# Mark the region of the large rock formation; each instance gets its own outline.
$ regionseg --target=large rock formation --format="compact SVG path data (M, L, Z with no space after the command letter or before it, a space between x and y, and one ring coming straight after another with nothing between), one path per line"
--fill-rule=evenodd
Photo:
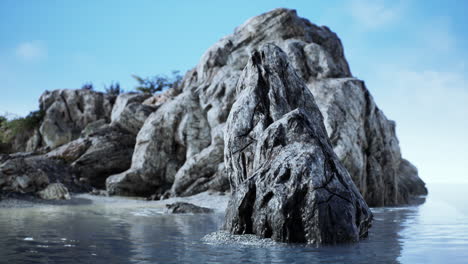
M106 110L103 113L101 108L106 108L110 101L105 101L110 97L102 93L85 90L78 90L74 92L67 90L59 90L51 93L47 92L41 97L42 106L47 109L41 128L45 127L56 118L57 108L70 113L61 116L52 128L43 128L52 134L39 134L39 136L47 138L63 138L60 142L61 146L57 147L45 154L34 153L5 156L5 161L0 162L1 171L6 170L0 174L0 190L19 193L37 193L42 199L51 199L51 197L63 197L67 195L59 185L54 185L41 191L45 186L41 180L45 180L48 185L51 174L55 181L65 181L65 186L70 187L72 183L101 189L105 187L105 180L110 175L124 171L130 167L136 135L145 120L157 107L141 104L151 95L147 94L123 94L118 96L111 115L110 111ZM72 116L78 123L70 123L66 116ZM78 191L89 190L89 188L73 188L72 191ZM76 104L81 104L82 110L78 109ZM58 131L54 131L60 127L65 129ZM50 146L59 145L58 141ZM51 102L58 99L60 102ZM62 175L58 175L61 170Z
M52 149L69 142L79 137L81 132L88 124L101 119L109 121L113 104L115 97L110 95L85 89L77 90L56 90L51 92L47 91L40 96L40 109L45 112L44 119L39 130L42 140L42 146Z
M335 78L320 80L311 79L308 83L309 88L315 96L317 104L323 114L327 131L334 147L335 152L352 176L354 181L370 206L396 205L408 202L409 195L416 194L412 189L405 187L406 178L411 176L399 169L402 159L398 142L395 131L395 122L388 120L383 113L376 105L372 97L362 81L354 78ZM420 187L424 189L424 183L419 180ZM419 178L416 171L415 177Z
M226 170L231 181L232 196L228 206L226 217L226 228L235 234L247 234L251 233L283 242L305 242L315 244L332 244L340 242L358 241L362 237L366 236L371 223L372 214L363 199L348 173L334 153L325 129L322 116L314 101L313 95L289 63L286 54L273 44L267 44L253 54L240 79L237 89L240 94L229 115L225 137L225 156Z
M161 194L169 190L172 195L189 195L209 189L226 189L228 185L223 162L223 133L226 120L236 99L235 87L252 51L266 43L274 43L286 52L292 66L305 82L316 98L317 103L324 116L325 125L335 151L369 204L374 205L389 205L404 203L414 188L403 188L407 174L400 174L401 157L393 122L388 120L378 108L362 82L352 77L339 37L326 27L319 27L298 16L294 10L276 9L272 11L250 19L207 50L196 67L185 75L181 88L181 93L168 100L146 120L138 135L131 167L128 171L110 177L107 181L107 187L111 194L126 195L143 195L155 193ZM423 181L411 181L423 188Z
M86 186L79 183L77 176L66 162L62 160L49 159L41 155L34 155L26 153L19 153L10 155L0 155L0 195L7 193L15 193L32 194L36 193L42 197L53 197L49 194L58 193L56 183L61 183L59 192L66 196L64 188L72 192L79 192L87 190ZM51 186L47 191L46 189L52 184L56 184Z

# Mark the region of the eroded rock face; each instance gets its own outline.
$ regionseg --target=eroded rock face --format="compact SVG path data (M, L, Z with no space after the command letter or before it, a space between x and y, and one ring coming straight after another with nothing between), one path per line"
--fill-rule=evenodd
M406 189L399 189L399 180L406 177L398 171L402 159L398 140L395 131L395 122L388 120L381 110L377 107L372 97L362 81L354 78L335 78L320 80L309 80L308 87L316 97L316 101L323 114L326 128L337 155L349 172L361 193L370 206L394 205L407 202L408 193Z
M156 107L145 104L142 103L151 96L150 94L130 93L126 93L118 96L112 111L111 120L113 125L117 125L128 132L132 134L137 135L144 122L149 115L156 110Z
M289 39L299 40L305 43L315 43L324 54L329 54L326 60L318 55L314 73L318 76L329 77L340 72L346 76L350 75L349 68L344 58L340 40L327 27L319 27L297 16L295 10L277 9L251 19L236 29L234 33L222 39L205 52L196 68L186 74L182 84L182 92L164 104L148 118L138 135L131 169L127 172L109 179L107 186L113 194L137 194L171 189L173 195L187 195L211 189L222 190L228 188L228 182L224 170L222 158L223 149L222 134L227 117L236 98L235 87L252 49L263 43L272 42L280 44ZM143 182L147 189L143 190L139 187ZM201 167L207 168L200 172ZM314 49L309 47L310 53ZM193 142L194 138L200 142Z
M416 167L407 160L404 159L400 162L398 175L400 176L398 183L400 192L406 194L402 198L402 202L407 202L411 195L427 195L428 193L427 189L424 182L418 177L418 172Z
M119 127L107 124L103 124L85 136L70 142L46 154L45 157L52 159L57 159L66 161L70 166L74 173L79 176L81 180L96 188L104 188L106 179L110 175L124 171L130 167L133 150L135 143L135 135L129 133Z
M321 114L314 101L313 95L289 63L286 54L273 44L267 44L253 54L240 80L237 88L240 94L229 115L225 136L225 156L226 170L231 181L232 196L227 209L225 227L234 234L254 234L279 241L318 244L333 244L343 242L357 241L366 235L371 224L372 214L348 173L334 153L326 132Z
M51 92L47 91L40 97L40 107L45 113L44 119L39 130L42 138L43 146L53 149L59 146L69 142L79 137L82 130L90 123L100 119L110 120L110 118L114 97L106 94L84 89L78 90L55 90Z
M229 187L221 154L224 150L223 133L226 120L237 97L235 87L252 51L266 43L272 43L284 50L298 76L303 79L316 98L320 110L324 116L325 126L340 160L349 171L357 186L371 205L392 205L405 202L407 194L403 187L400 191L399 179L407 176L399 173L401 157L393 123L379 110L362 81L353 78L345 58L340 39L329 28L317 26L298 16L294 10L276 9L267 13L254 17L235 29L234 33L223 38L207 50L196 67L185 75L180 91L149 98L143 104L158 104L158 109L150 115L139 132L131 167L128 171L111 177L106 184L111 194L126 195L145 195L170 191L172 195L181 196L188 195L211 189L223 190Z
M73 192L81 192L86 190L86 186L79 183L77 177L70 166L64 160L56 160L47 158L42 155L34 155L31 153L19 153L11 155L4 155L0 162L0 193L16 192L17 193L35 194L43 190L52 183L61 183L69 190Z

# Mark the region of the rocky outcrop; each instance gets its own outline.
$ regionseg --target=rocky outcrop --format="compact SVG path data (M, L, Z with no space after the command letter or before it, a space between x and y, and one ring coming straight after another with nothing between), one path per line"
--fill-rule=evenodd
M222 156L224 150L223 133L227 117L236 98L235 88L252 50L266 43L273 43L285 51L289 58L290 64L311 90L324 117L325 126L339 159L349 172L365 199L372 205L392 205L406 202L407 190L399 187L399 181L405 177L398 169L402 160L394 128L394 122L388 120L378 108L362 81L353 78L345 58L340 39L329 28L317 26L298 16L294 10L277 9L250 19L236 29L234 33L223 38L206 51L197 66L186 74L178 92L149 98L144 102L161 106L147 118L137 137L131 168L126 172L110 177L107 181L107 187L112 195L141 195L169 193L176 196L184 196L212 189L223 190L229 187Z
M40 96L40 109L44 111L45 115L39 130L42 138L42 142L43 146L52 149L69 142L79 137L82 130L90 123L102 119L109 120L110 118L112 107L115 98L110 95L85 89L78 90L55 90L51 92L47 91Z
M124 171L129 168L135 142L135 136L120 128L107 124L103 124L102 126L91 131L85 136L68 143L46 154L46 158L64 160L69 164L74 173L80 177L80 181L84 181L94 187L101 189L105 187L105 180L110 175Z
M407 196L402 197L402 200L408 202L411 196L426 195L428 194L427 188L425 187L425 183L419 178L417 168L408 161L404 159L399 164L398 172L399 178L398 183L398 187L401 193L405 194Z
M128 132L132 134L137 135L144 122L150 114L156 110L156 107L145 104L142 103L151 96L150 94L132 93L126 93L124 94L120 94L117 98L111 114L111 123L120 127Z
M349 172L360 191L370 206L394 205L408 202L409 194L407 188L399 188L399 181L405 181L407 175L398 170L402 159L398 142L395 131L395 122L388 120L383 113L376 105L372 97L362 81L354 78L334 78L321 80L312 79L308 83L309 88L316 97L316 101L324 117L324 122L335 152ZM423 188L424 183L420 180ZM419 179L416 172L415 176Z
M349 72L339 40L328 28L315 26L306 20L298 18L294 10L278 9L254 18L235 30L234 34L225 37L209 49L202 57L201 61L196 68L185 75L182 85L182 93L165 103L147 119L138 136L131 169L124 173L109 178L107 186L112 194L138 194L152 192L163 192L171 188L173 195L186 195L210 189L224 189L228 186L222 159L223 149L222 135L225 123L231 107L235 100L235 87L250 51L261 43L272 42L281 43L288 39L295 38L310 42L318 42L332 57L338 68L345 72ZM204 171L198 170L204 166ZM139 186L145 186L144 190Z
M10 192L28 194L38 193L47 188L50 184L59 183L63 184L67 190L74 192L80 192L84 191L88 188L79 182L77 176L66 162L47 158L41 155L37 156L30 153L19 153L11 155L4 155L0 161L0 193L6 193Z
M231 183L232 195L226 214L226 228L233 234L253 234L278 241L308 243L320 245L354 241L366 236L372 220L372 214L348 173L334 153L326 132L321 114L314 101L313 95L289 63L286 54L276 46L268 44L253 53L245 69L237 87L239 95L229 115L225 137L225 157L226 169Z

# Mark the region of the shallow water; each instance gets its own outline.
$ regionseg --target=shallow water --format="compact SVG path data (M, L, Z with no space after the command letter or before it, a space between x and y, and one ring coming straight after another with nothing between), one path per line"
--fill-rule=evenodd
M322 263L468 263L468 198L464 196L467 185L432 185L428 196L424 204L406 207L373 209L375 220L368 238L359 243L339 246L316 248L310 246L267 243L255 243L233 242L229 244L203 240L204 236L218 230L222 224L223 214L219 213L211 215L167 215L161 206L149 205L143 202L110 199L98 202L84 198L74 205L45 205L27 208L0 208L0 263L7 263L221 263L312 263L320 261Z

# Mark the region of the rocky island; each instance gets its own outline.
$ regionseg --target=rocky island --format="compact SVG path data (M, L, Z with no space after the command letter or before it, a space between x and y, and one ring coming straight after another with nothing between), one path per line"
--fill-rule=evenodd
M344 49L338 36L325 26L318 26L297 15L295 10L276 9L250 19L235 29L234 33L223 38L207 50L196 67L186 73L180 85L155 95L143 93L124 93L117 96L87 89L46 91L39 99L41 116L37 126L15 133L0 157L0 197L16 193L36 195L43 199L67 199L70 193L104 190L108 195L152 197L158 199L193 195L207 191L232 192L226 214L225 228L235 234L252 234L285 242L302 242L320 245L354 241L366 236L372 221L372 214L368 207L402 205L408 203L410 196L428 194L424 182L419 178L417 169L401 155L394 122L388 119L378 107L363 82L352 75L344 54Z

